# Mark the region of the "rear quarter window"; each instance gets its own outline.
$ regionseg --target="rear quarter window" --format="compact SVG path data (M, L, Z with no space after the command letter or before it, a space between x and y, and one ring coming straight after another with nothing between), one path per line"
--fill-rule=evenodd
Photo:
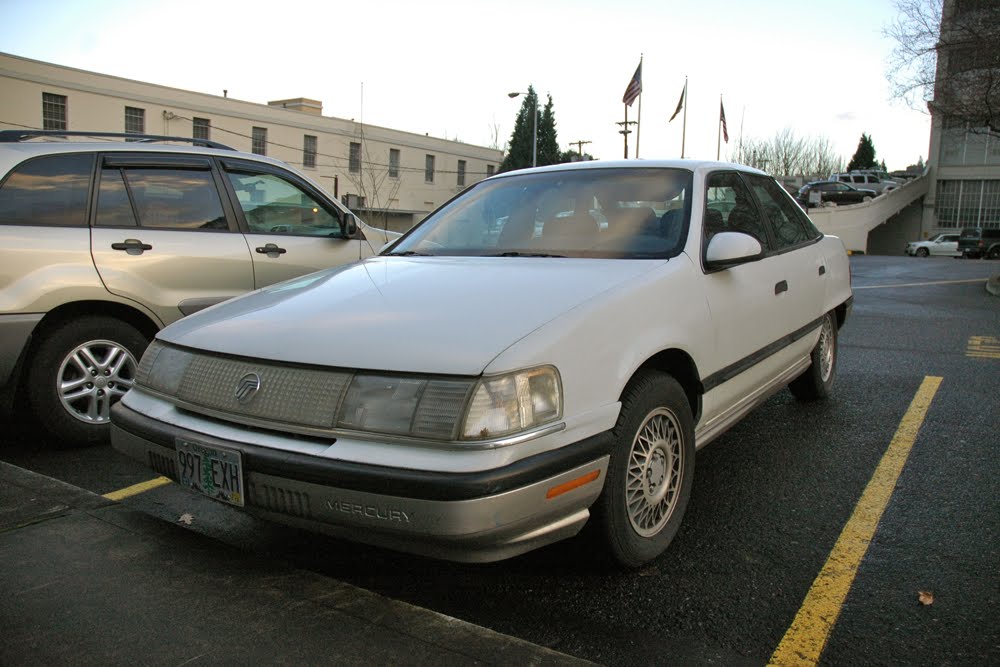
M73 227L86 226L88 195L94 161L93 155L84 153L39 157L18 165L0 186L0 224L13 225L36 225Z

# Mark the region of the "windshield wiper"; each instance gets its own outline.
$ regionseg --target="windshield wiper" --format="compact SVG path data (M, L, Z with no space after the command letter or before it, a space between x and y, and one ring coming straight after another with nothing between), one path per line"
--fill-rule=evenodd
M565 258L565 255L542 253L534 253L514 251L507 251L500 253L492 254L483 256L490 257L531 257L554 258Z
M383 256L433 256L429 253L422 252L411 250L401 251L385 253Z

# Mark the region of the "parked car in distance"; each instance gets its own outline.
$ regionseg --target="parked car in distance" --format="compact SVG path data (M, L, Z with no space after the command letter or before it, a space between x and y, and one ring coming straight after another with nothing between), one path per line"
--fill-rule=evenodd
M906 254L911 256L926 257L931 255L940 256L949 256L958 257L962 255L958 250L959 233L939 233L925 240L907 243L905 250Z
M585 162L509 172L477 183L434 212L376 257L258 291L181 320L161 331L143 356L133 387L112 410L112 446L185 486L260 516L368 543L448 559L483 562L507 558L574 535L589 521L610 555L624 566L638 566L661 554L676 533L692 490L696 450L716 438L769 396L787 386L799 400L828 397L835 379L838 333L852 306L848 258L841 240L823 235L774 179L757 170L721 162L630 160Z
M1000 259L1000 229L968 228L962 228L958 243L958 251L964 258L979 258Z
M810 192L817 191L821 193L821 203L826 204L846 205L855 204L870 200L877 196L877 193L871 190L860 190L849 184L836 181L814 181L805 184L798 192L795 199L803 208L815 207L817 205L811 201Z
M184 316L237 295L316 270L349 263L371 255L395 235L366 226L314 182L275 159L236 151L216 143L140 135L66 132L6 131L0 133L0 293L0 407L11 413L17 397L26 395L28 407L60 447L108 442L110 406L133 384L142 352L158 330Z
M859 170L843 173L831 174L829 180L847 183L859 189L866 190L871 190L879 194L892 190L898 187L898 182L891 179L883 173L863 170Z

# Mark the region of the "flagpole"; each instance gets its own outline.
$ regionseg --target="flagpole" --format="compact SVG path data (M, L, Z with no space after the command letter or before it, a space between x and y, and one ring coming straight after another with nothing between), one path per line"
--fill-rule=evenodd
M636 133L637 133L635 153L636 160L639 158L639 149L641 126L641 110L642 92L640 87L640 92L638 100L637 127ZM643 53L640 56L640 68L641 70L643 59Z
M721 127L722 123L721 118L721 112L720 117L717 123L717 162L720 158L721 140ZM720 109L721 111L722 100L722 96L720 93Z
M687 110L689 99L687 96L688 84L688 80L686 76L683 94L684 98L684 106L683 110L684 112L682 134L682 146L681 159L684 159L685 155L686 127L686 122Z
M628 145L627 141L628 127L628 118L627 114L628 106L627 103L624 107L624 121L622 134L624 139L624 159L628 159Z

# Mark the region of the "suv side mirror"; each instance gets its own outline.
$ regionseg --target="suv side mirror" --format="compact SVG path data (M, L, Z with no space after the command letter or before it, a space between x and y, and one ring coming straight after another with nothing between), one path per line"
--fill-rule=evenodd
M740 232L719 232L712 236L705 253L705 268L713 271L725 269L741 264L759 260L763 258L763 249L759 241L751 235Z
M342 225L343 234L347 238L354 238L358 235L359 229L358 219L355 214L349 212L344 214L344 219Z

